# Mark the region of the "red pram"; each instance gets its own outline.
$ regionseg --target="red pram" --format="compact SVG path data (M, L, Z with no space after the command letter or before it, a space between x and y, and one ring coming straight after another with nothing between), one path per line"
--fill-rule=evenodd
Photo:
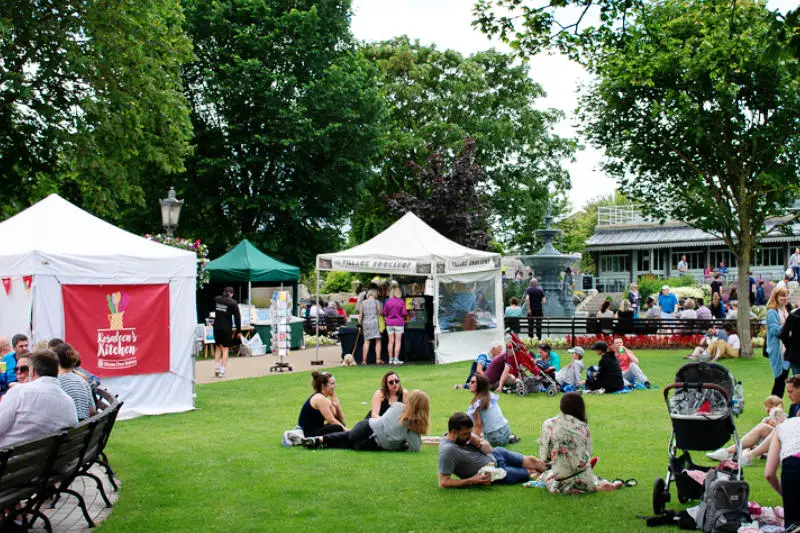
M558 393L559 387L552 373L547 372L540 368L536 361L531 355L522 341L514 331L509 331L510 339L507 345L507 351L511 369L510 373L517 379L513 392L520 396L525 396L530 393L545 389L547 393L551 397Z

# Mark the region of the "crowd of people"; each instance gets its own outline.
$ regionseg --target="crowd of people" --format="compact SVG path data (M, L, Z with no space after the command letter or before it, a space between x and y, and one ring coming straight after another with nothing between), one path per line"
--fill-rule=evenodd
M390 370L382 378L380 386L374 393L371 408L365 417L348 429L336 391L336 379L331 373L323 371L311 372L312 393L301 407L297 428L284 432L283 441L284 446L302 446L315 450L343 448L360 451L420 451L425 440L438 445L438 476L440 488L452 488L476 485L527 483L536 478L539 485L547 488L550 492L570 494L613 490L622 486L620 481L610 482L596 476L593 469L597 460L592 454L592 443L584 400L577 392L562 395L559 414L543 422L540 443L540 457L525 455L505 449L505 445L517 443L520 439L511 432L510 426L499 405L500 397L492 391L484 369L480 372L474 372L466 382L472 397L464 411L456 412L448 419L448 432L441 437L424 437L429 430L430 402L428 395L420 390L409 391L404 388L396 371Z
M38 342L31 353L27 336L17 333L9 343L8 338L0 337L0 349L8 352L3 355L0 376L0 449L39 438L73 426L95 414L96 408L93 390L100 382L97 378L80 367L80 356L74 348L60 339Z

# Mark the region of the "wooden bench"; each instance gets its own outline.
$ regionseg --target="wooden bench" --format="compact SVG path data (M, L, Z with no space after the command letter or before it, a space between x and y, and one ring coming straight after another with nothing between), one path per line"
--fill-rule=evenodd
M339 315L335 316L329 316L325 315L319 323L319 334L331 337L337 336L339 328L347 324L348 319ZM309 335L315 336L317 332L316 325L316 321L315 317L306 317L304 323L304 331Z
M52 527L47 517L40 510L47 499L53 498L53 506L62 493L75 496L89 527L95 527L82 496L69 488L76 477L87 476L94 479L106 505L111 508L111 503L105 494L99 479L87 470L96 463L105 466L113 487L117 487L103 450L107 442L122 403L103 390L100 394L104 400L97 413L76 426L46 437L0 450L0 509L8 509L20 505L19 509L5 518L0 516L0 531L11 525L16 516L22 516L24 527L31 527L37 518L41 519L47 532L52 533Z
M506 327L516 332L528 332L530 327L535 335L538 321L543 337L564 336L569 335L573 346L577 335L688 335L705 334L709 327L713 325L721 329L726 323L736 326L736 320L718 319L629 319L586 317L543 317L539 318L523 317L504 317ZM751 332L758 332L762 326L758 319L751 319L750 324Z

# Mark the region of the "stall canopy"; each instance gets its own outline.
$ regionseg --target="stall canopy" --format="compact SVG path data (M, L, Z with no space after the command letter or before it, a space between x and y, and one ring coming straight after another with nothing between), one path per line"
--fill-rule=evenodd
M124 402L120 417L187 411L194 407L194 360L196 257L194 253L163 245L122 230L78 208L57 195L51 195L26 210L0 223L0 276L25 279L32 306L30 321L33 340L65 338L65 323L75 324L75 336L95 341L96 354L80 349L83 364L88 369L107 355L116 367L106 366L101 385ZM87 312L65 315L65 303L84 307ZM151 315L159 317L158 334L150 334ZM0 329L3 335L18 333L2 323ZM102 335L108 341L103 355L98 347ZM99 303L86 298L93 291L99 294ZM156 301L148 295L161 295ZM116 296L125 295L122 301Z
M436 334L436 358L439 363L472 360L478 351L488 350L492 340L503 340L503 321L501 256L496 253L474 250L446 238L409 211L383 232L364 243L345 251L317 255L317 271L342 271L420 276L432 279L434 288L434 326Z
M266 283L293 285L293 292L294 312L296 313L297 299L297 284L300 278L300 268L279 261L263 253L251 243L245 239L225 254L209 263L206 268L209 273L211 283L247 283L247 302L252 304L252 283L258 283L262 285Z
M300 277L300 268L278 261L258 250L255 246L245 239L225 254L209 263L206 268L210 275L212 282L287 282L298 281Z

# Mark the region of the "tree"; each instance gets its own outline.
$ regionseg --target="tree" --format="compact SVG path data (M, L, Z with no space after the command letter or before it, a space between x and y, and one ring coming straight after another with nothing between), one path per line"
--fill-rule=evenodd
M627 205L630 201L617 190L615 193L601 196L587 202L581 210L561 220L556 226L564 232L561 238L561 251L571 253L584 252L587 240L594 234L598 220L598 207ZM596 273L596 266L590 253L582 253L581 267L584 272Z
M317 251L337 248L342 239L341 228L347 221L364 180L374 166L382 133L383 104L376 86L376 68L355 51L350 29L350 2L346 0L239 1L230 0L185 0L188 31L195 45L196 59L184 68L185 87L195 131L195 153L187 163L187 173L176 186L192 208L181 223L218 253L244 237L283 260L302 265L310 263Z
M112 0L105 2L83 2L75 0L53 0L46 2L0 2L0 178L3 182L0 215L9 216L53 191L98 214L117 221L125 207L142 204L144 178L183 171L183 159L188 154L191 125L181 87L180 65L191 56L191 45L182 28L183 15L177 0Z
M525 252L533 250L533 230L539 226L545 209L549 186L559 195L569 188L569 177L561 163L572 158L576 142L552 134L552 128L562 115L559 111L536 109L536 101L544 95L541 87L530 78L528 67L515 61L513 56L492 50L465 57L456 52L410 42L406 36L391 41L366 45L363 53L378 65L382 74L380 84L388 105L387 134L384 140L382 162L366 186L353 219L351 237L354 242L361 242L386 228L393 221L386 210L386 199L415 183L413 166L408 165L409 161L422 166L433 152L444 158L443 164L450 164L461 150L464 137L471 137L478 143L474 161L485 171L486 193L491 202L491 223L495 237L505 248Z
M634 22L626 28L627 37L604 52L593 68L598 81L582 98L581 121L590 140L607 151L606 170L618 178L622 192L643 201L656 217L672 217L720 237L738 260L739 323L743 354L752 354L749 329L748 272L753 250L762 238L785 227L794 217L787 218L787 209L800 191L800 60L773 53L775 15L760 4L748 2L669 0L638 9Z
M456 156L449 170L445 156L440 152L435 152L429 156L425 165L411 163L414 179L408 190L394 194L389 201L390 213L396 218L411 210L434 229L449 239L468 247L481 250L488 250L490 242L490 201L485 191L485 175L476 161L477 144L473 139L468 138L463 141L463 150Z

